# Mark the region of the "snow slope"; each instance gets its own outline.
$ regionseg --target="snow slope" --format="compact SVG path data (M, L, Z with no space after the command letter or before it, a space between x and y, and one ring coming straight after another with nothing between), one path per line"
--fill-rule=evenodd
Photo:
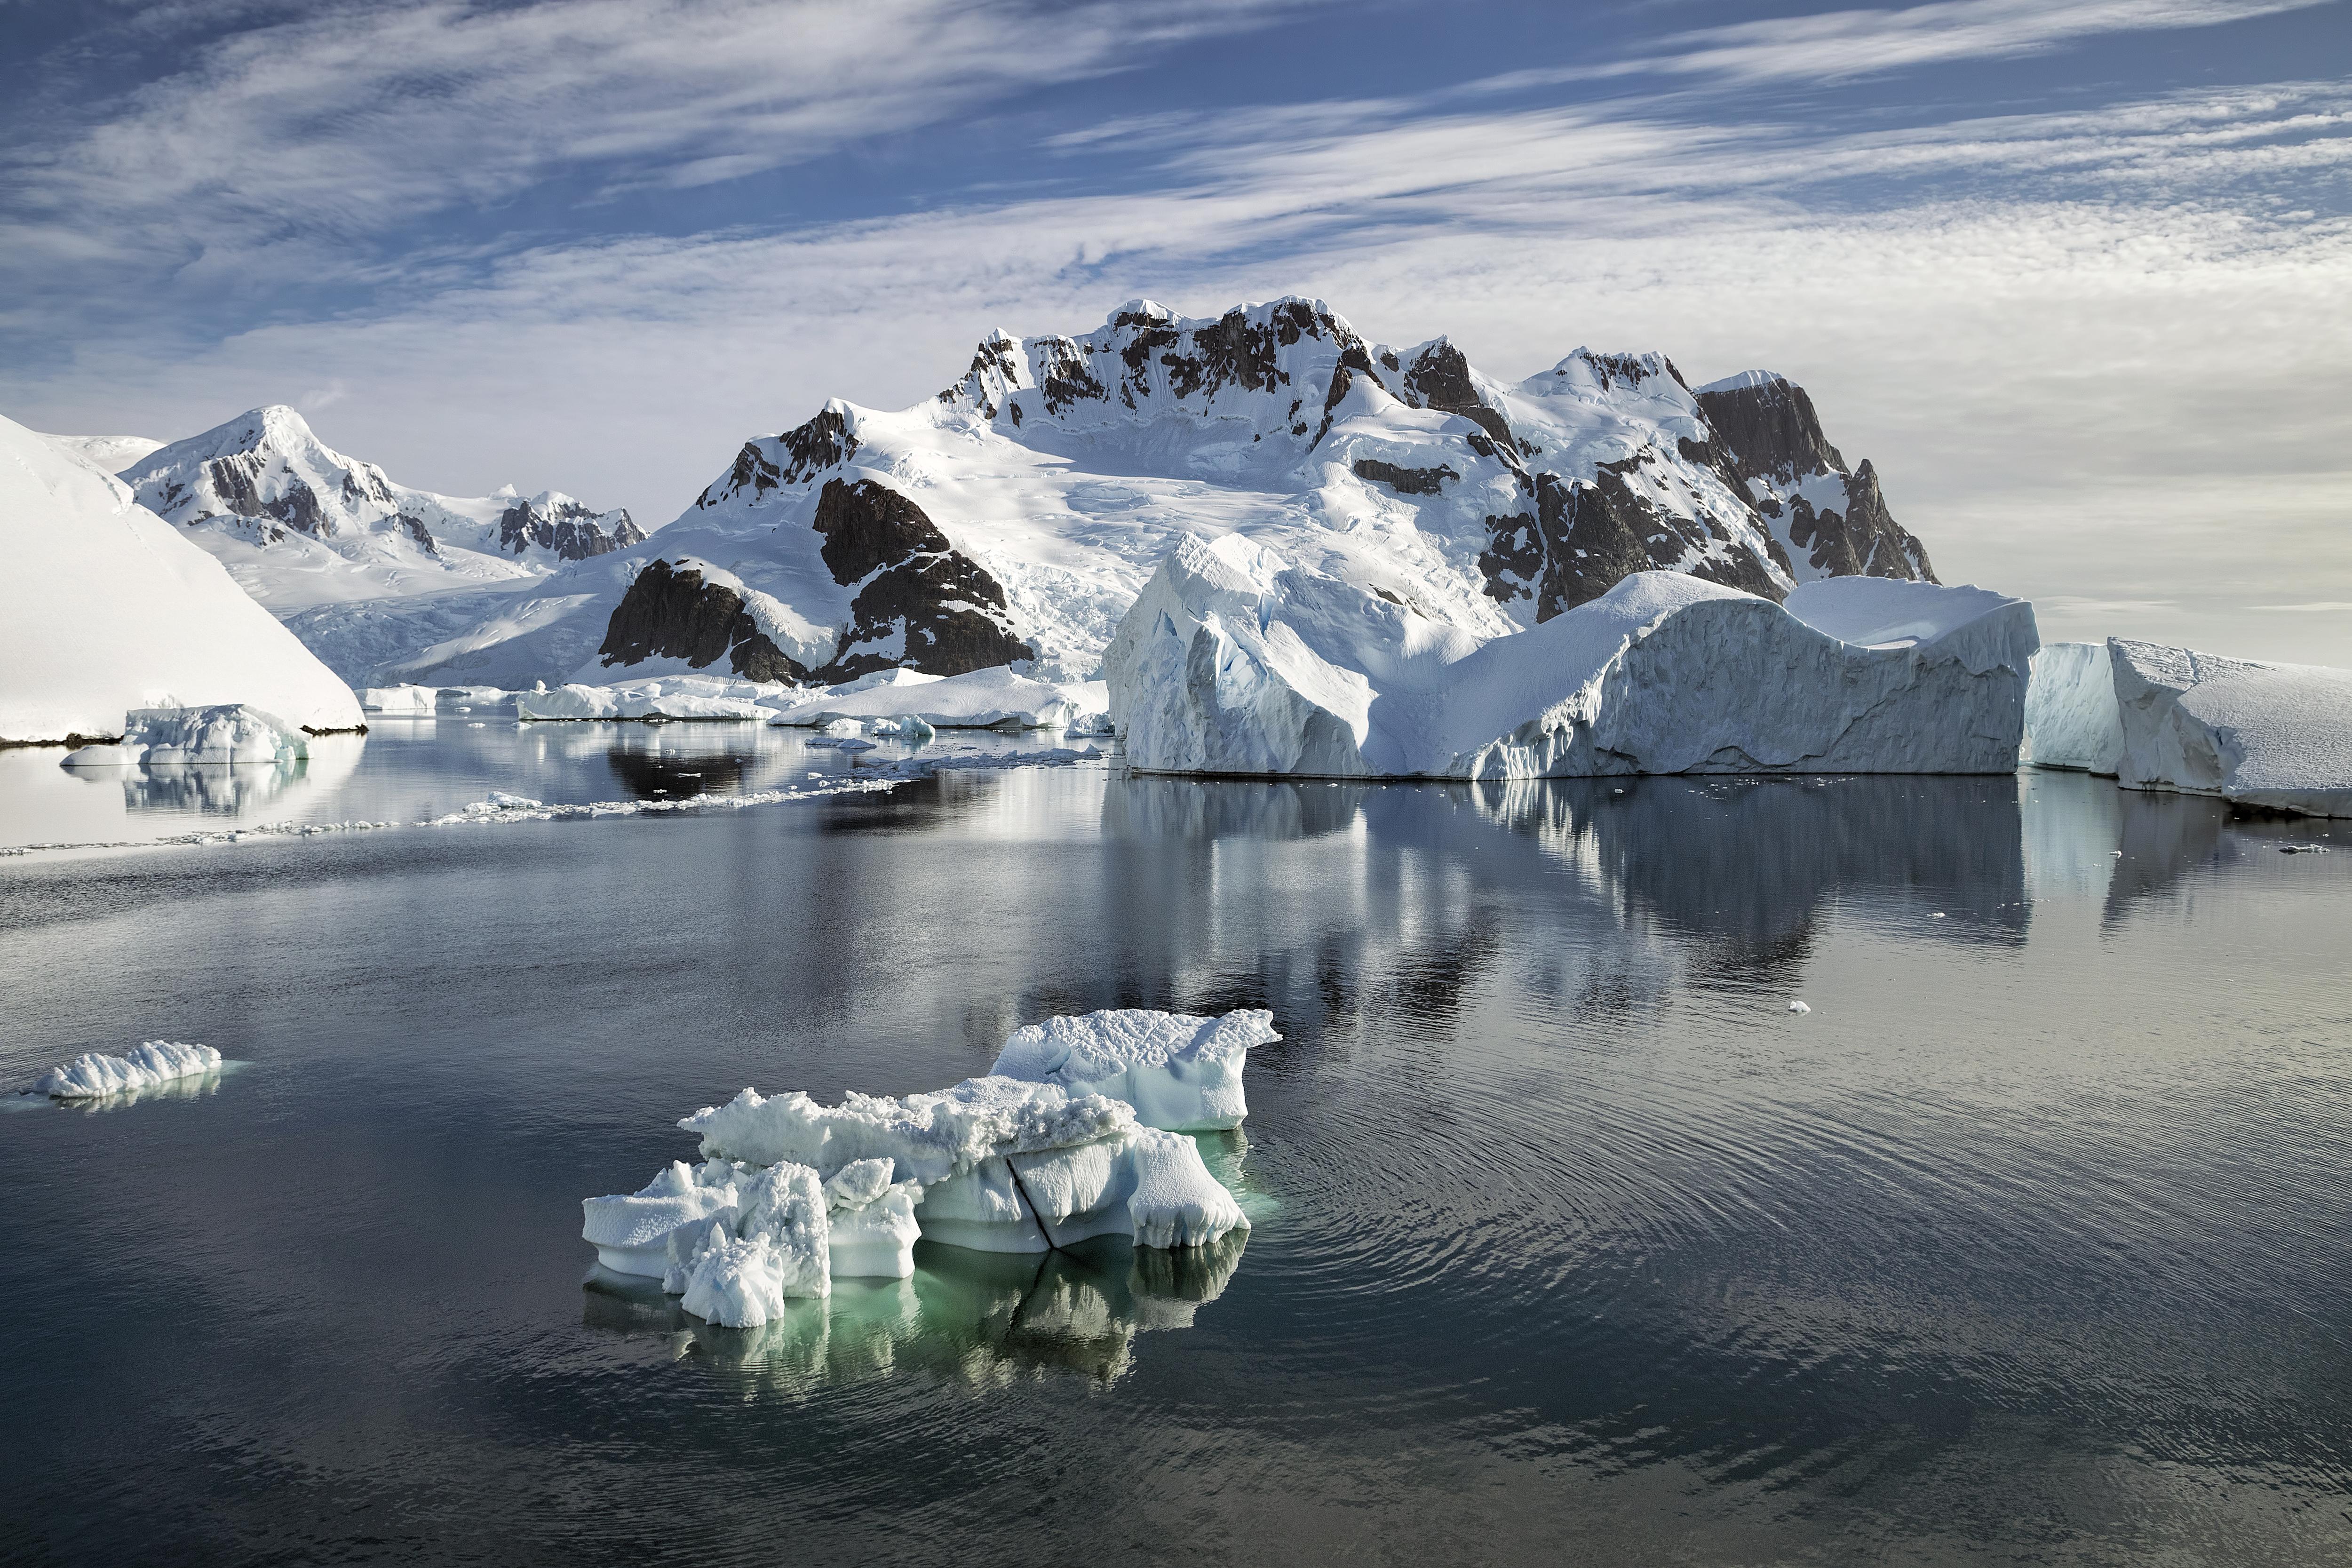
M563 562L594 557L643 542L646 536L623 510L600 513L557 491L523 499L509 489L483 499L451 498L396 485L375 465L345 457L324 446L293 408L271 405L196 436L137 455L117 469L144 505L191 532L259 601L280 614L315 605L392 599L541 577Z
M1086 334L986 338L961 380L917 407L885 413L835 400L795 429L750 441L691 507L644 545L565 567L522 596L485 595L402 632L376 608L322 606L297 623L332 658L370 655L368 680L599 681L661 659L759 679L835 683L893 665L944 675L1027 661L1045 680L1089 679L1128 606L1178 537L1237 532L1446 626L1483 638L1537 625L1598 596L1632 571L1673 570L1774 598L1825 571L1927 578L1926 554L1876 507L1862 531L1870 549L1820 552L1830 510L1861 511L1867 465L1847 476L1799 390L1776 377L1764 394L1696 395L1664 355L1577 352L1516 385L1484 377L1443 337L1402 351L1368 342L1322 301L1292 298L1192 320L1138 300ZM1790 555L1797 491L1810 497L1804 558ZM1738 442L1710 425L1710 395Z
M2029 659L2038 645L2030 605L1978 588L1855 578L1815 581L1790 594L1785 605L1686 574L1651 571L1626 578L1602 596L1527 630L1478 638L1238 537L1180 542L1129 613L1105 660L1112 710L1129 763L1153 772L1368 777L1547 777L1641 773L1810 771L2001 773L2016 766Z
M142 437L119 436L76 437L51 434L46 439L75 457L110 474L116 474L162 447L163 442Z
M184 705L245 704L312 731L359 728L363 719L352 692L180 531L136 503L124 484L21 426L0 418L0 555L10 566L0 577L0 742L45 742L121 735L129 710Z

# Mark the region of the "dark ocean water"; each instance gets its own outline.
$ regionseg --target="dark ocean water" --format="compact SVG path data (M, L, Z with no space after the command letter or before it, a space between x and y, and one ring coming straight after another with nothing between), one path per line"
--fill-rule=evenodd
M2129 795L2077 775L1365 788L1122 779L1087 767L954 774L893 791L730 811L0 859L0 1082L153 1037L214 1044L239 1065L195 1091L85 1111L20 1100L0 1117L3 1559L33 1563L414 1561L2338 1563L2352 1558L2352 860L2315 826L2234 822L2213 802ZM742 1088L911 1091L982 1071L1017 1024L1107 1005L1273 1009L1286 1039L1252 1058L1246 1132L1207 1144L1256 1217L1245 1242L1183 1257L1106 1246L1043 1265L928 1247L907 1284L847 1286L762 1333L708 1330L646 1290L592 1277L577 1200L635 1187L693 1146L674 1120ZM461 728L446 720L373 735L348 765L245 800L223 786L94 805L26 768L0 780L0 841L136 837L167 820L413 816L508 789L557 800L751 788L841 763L738 727Z

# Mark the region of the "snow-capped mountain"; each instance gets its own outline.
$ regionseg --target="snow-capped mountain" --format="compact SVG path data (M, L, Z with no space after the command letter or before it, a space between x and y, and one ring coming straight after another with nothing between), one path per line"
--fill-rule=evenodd
M323 445L291 407L274 405L251 411L212 430L138 456L118 470L143 505L191 532L262 603L281 613L313 604L437 592L454 587L543 575L557 566L640 543L646 537L623 510L601 513L552 490L527 500L509 489L484 499L452 498L394 484L378 466L346 457Z
M11 564L0 580L0 743L75 742L121 735L127 710L157 706L250 704L292 725L320 731L358 728L364 721L353 693L184 535L135 502L127 486L82 457L79 443L59 444L0 417L0 552Z
M1515 385L1485 377L1444 337L1402 351L1369 342L1319 300L1286 299L1192 320L1134 300L1088 334L984 339L962 378L923 405L886 414L835 399L797 428L751 440L687 511L644 545L566 567L524 593L478 595L479 618L457 626L454 603L398 650L400 627L382 616L326 606L294 624L334 665L386 679L611 679L610 670L714 667L762 679L838 680L893 664L944 674L1026 658L1051 679L1091 677L1119 619L1177 538L1240 531L1318 570L1478 637L1525 628L1601 595L1631 572L1669 568L1777 599L1810 576L1847 572L1927 578L1926 553L1886 516L1869 466L1848 475L1800 390L1778 378L1708 392L1726 426L1664 355L1576 353Z

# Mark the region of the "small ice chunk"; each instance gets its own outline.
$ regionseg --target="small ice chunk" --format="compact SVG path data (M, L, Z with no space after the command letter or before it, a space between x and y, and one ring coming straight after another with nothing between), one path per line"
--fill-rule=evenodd
M1249 1047L1279 1041L1267 1010L1241 1009L1215 1018L1139 1009L1119 1009L1052 1019L1017 1030L1008 1039L991 1072L1005 1077L1058 1085L1075 1095L1099 1094L1131 1104L1142 1125L1173 1131L1201 1131L1236 1128L1247 1115L1243 1079Z
M600 1263L615 1272L661 1279L673 1260L669 1245L672 1232L700 1225L723 1213L732 1215L738 1194L733 1165L715 1161L699 1172L681 1162L674 1162L637 1194L583 1199L583 1237L597 1247Z
M145 1042L121 1057L89 1052L45 1075L35 1086L36 1092L59 1099L91 1099L151 1088L168 1081L214 1071L223 1064L221 1053L209 1046L157 1040Z
M1809 1014L1811 1010L1808 1003L1799 999L1791 999L1787 1005L1787 1010L1792 1014Z
M887 1159L869 1158L855 1161L844 1166L824 1184L829 1208L855 1210L878 1200L892 1185L893 1162Z
M829 1229L825 1196L814 1169L783 1162L753 1175L741 1190L740 1216L730 1237L723 1223L714 1224L686 1271L682 1305L690 1313L727 1327L758 1327L782 1313L786 1299L823 1297L830 1292Z

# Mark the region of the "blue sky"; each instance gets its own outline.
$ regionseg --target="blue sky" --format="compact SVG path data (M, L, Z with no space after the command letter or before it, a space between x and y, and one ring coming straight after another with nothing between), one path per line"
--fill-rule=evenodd
M2146 635L2236 652L2352 664L2352 5L2344 0L1968 0L1849 10L1658 1L1613 5L1027 4L275 4L0 1L0 413L47 430L181 437L267 401L294 403L331 445L447 493L554 486L657 523L676 515L747 437L796 424L828 395L898 407L952 380L985 331L1083 331L1139 293L1197 314L1290 291L1323 296L1368 335L1398 343L1449 332L1489 374L1517 379L1581 344L1666 351L1693 380L1762 364L1804 382L1849 459L1874 458L1897 516L1926 539L1944 574L2034 595L2048 636Z

